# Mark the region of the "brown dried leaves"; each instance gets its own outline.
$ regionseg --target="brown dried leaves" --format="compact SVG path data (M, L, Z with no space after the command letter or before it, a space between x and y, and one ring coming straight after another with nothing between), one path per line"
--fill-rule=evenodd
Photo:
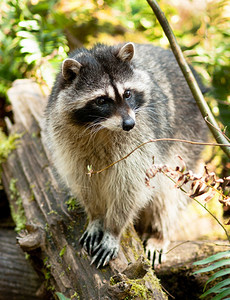
M150 180L155 177L157 173L162 173L172 180L175 184L175 188L179 188L187 194L191 198L195 198L200 201L204 201L207 202L214 197L218 197L219 202L226 206L230 206L230 195L224 195L221 185L225 181L230 182L230 177L226 177L225 179L218 179L214 172L209 172L206 166L204 167L205 169L203 176L196 175L190 170L186 172L186 167L185 163L179 155L178 157L180 161L180 166L178 166L174 169L166 165L157 165L153 164L151 168L147 170L145 179L146 185L150 187ZM230 225L230 220L227 224Z

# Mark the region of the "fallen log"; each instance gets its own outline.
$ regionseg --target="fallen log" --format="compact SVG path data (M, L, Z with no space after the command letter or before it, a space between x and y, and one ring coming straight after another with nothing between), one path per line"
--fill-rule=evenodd
M29 261L29 258L25 259L25 254L16 243L16 232L12 229L2 229L1 227L0 232L0 300L10 299L13 300L25 300L23 299L37 300L41 299L37 293L42 285L42 283L39 277L32 267Z
M49 156L42 142L41 135L42 114L47 100L40 88L36 83L30 80L17 80L9 91L8 95L12 105L15 121L13 125L7 121L9 134L19 133L21 137L16 148L10 155L2 167L3 171L2 177L3 185L11 205L13 215L18 229L25 228L18 238L18 242L22 249L29 254L35 265L40 266L40 273L46 281L46 289L57 299L57 291L66 297L73 299L124 299L128 297L135 299L168 299L144 257L143 246L132 226L123 234L119 256L107 266L98 270L94 265L90 265L90 259L82 250L78 242L87 221L84 213L70 193L61 183L50 162Z

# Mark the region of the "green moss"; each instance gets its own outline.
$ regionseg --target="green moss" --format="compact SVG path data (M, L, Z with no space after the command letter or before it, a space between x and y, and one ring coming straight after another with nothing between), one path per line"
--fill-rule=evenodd
M132 250L133 255L136 260L139 258L142 253L137 251L135 246L133 246L131 242L133 238L138 244L142 244L142 243L138 236L133 234L130 228L127 228L123 234L122 237L121 241L121 245L125 248L128 248ZM127 256L125 250L124 253L126 256L127 261L130 262L130 258Z
M147 287L143 284L143 280L129 280L128 283L130 283L132 286L130 292L132 296L136 297L140 297L142 299L152 299L148 297L150 297L150 293Z
M16 149L16 147L19 141L17 140L22 137L22 134L12 134L7 137L4 132L0 128L0 164L6 160L9 154L10 154L12 150Z
M44 265L44 268L42 268L42 271L46 280L49 280L51 277L51 265L46 262Z
M110 280L110 285L112 285L112 286L116 284L116 283L113 277L111 277Z
M131 287L130 291L129 291L127 296L125 299L147 299L151 299L151 293L145 285L145 280L141 279L137 279L133 280L127 278L126 283L130 285ZM110 285L114 286L115 285L119 283L120 282L116 282L116 281L112 276L110 279Z
M35 187L35 185L33 184L30 185L31 194L29 200L31 202L35 200L35 195L33 191L33 190Z
M59 276L59 278L63 277L65 275L65 271L62 271Z
M159 293L162 293L162 297L165 293L163 292L159 281L153 274L151 270L149 270L149 271L143 278L139 279L130 279L126 277L125 279L124 279L127 284L131 286L131 290L127 292L128 294L125 299L127 300L134 299L152 299L153 295L151 291L149 290L147 286L151 286L155 288L153 289L159 290ZM115 277L110 277L110 285L113 286L120 283L120 279ZM167 299L167 297L164 298Z
M18 232L25 228L26 223L26 219L23 206L22 199L19 194L16 187L17 179L13 178L12 178L10 182L10 186L9 187L10 191L10 195L11 199L15 201L15 206L11 205L13 204L10 205L11 213L13 219L16 225L15 230Z
M50 242L52 238L52 232L50 230L49 225L50 224L46 223L44 228L46 232L47 238Z
M61 250L59 254L60 257L64 257L62 256L64 255L66 251L67 245L65 245Z
M29 255L26 251L25 254L25 259L28 260L30 259L30 253Z
M49 215L53 214L58 215L57 211L53 210L52 210L48 212L48 216Z
M80 299L80 297L76 291L75 292L71 297L71 299L81 300Z
M71 270L71 266L69 264L67 267L67 272L70 272Z
M151 285L152 286L157 289L163 293L162 290L161 283L160 285L160 280L153 274L152 273L151 269L150 271L148 271L146 275L144 277L145 280L148 281Z
M51 187L51 182L49 181L48 180L45 184L45 191L48 192L50 191Z
M70 197L72 198L70 198L64 203L67 205L68 209L68 211L73 211L78 209L79 207L79 205L76 199L77 198Z

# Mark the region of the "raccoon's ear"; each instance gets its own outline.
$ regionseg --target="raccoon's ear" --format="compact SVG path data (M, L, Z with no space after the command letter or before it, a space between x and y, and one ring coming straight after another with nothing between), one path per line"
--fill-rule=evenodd
M64 79L69 80L79 74L80 69L82 66L79 62L73 59L69 58L68 58L64 60L62 64L62 74L64 78Z
M125 61L129 61L133 58L134 54L134 44L130 42L131 43L128 43L121 47L118 52L117 57L118 57L122 60Z

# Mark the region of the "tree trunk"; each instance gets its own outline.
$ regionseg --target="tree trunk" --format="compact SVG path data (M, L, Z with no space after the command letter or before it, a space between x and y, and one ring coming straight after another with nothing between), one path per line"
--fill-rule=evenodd
M22 228L26 225L24 232L17 238L22 249L30 254L32 260L46 280L46 289L51 293L53 297L57 298L56 292L60 292L66 297L73 299L123 299L131 295L135 299L167 299L158 281L144 257L142 244L132 226L123 234L119 256L107 266L98 270L94 265L90 265L90 259L82 250L78 242L86 223L86 218L82 209L78 207L68 191L60 182L56 173L54 172L47 153L41 139L41 128L42 114L47 101L38 85L30 80L17 80L8 93L13 109L15 124L13 125L8 121L8 129L11 134L16 132L22 135L16 148L9 156L7 160L3 165L3 172L2 177L4 188L10 201L13 216L18 229Z

